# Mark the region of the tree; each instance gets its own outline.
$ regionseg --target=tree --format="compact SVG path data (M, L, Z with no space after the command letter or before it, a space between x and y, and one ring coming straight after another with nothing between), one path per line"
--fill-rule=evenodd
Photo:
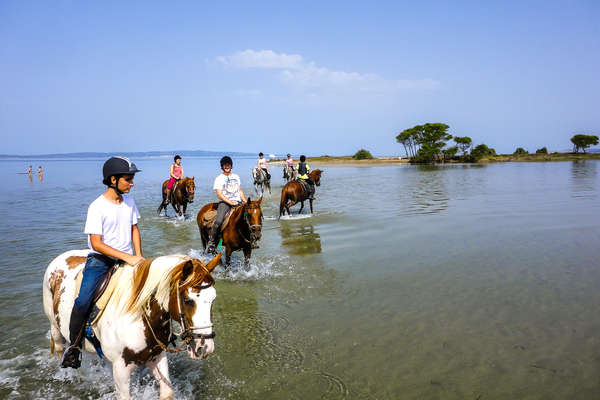
M442 150L442 153L444 161L452 159L456 154L458 151L458 147L456 146L455 146L445 149Z
M542 148L536 150L536 154L548 154L547 148L546 147L542 147Z
M579 149L582 149L585 155L585 149L593 145L597 145L599 140L598 136L590 135L578 134L571 137L571 141L574 145L574 153L578 153Z
M374 158L369 151L364 149L361 149L355 153L352 158L356 160L371 159L373 159Z
M405 149L407 156L411 157L415 156L419 148L419 141L418 139L421 134L422 126L417 125L417 126L405 130L400 133L396 137L397 142L402 143Z
M528 151L521 147L520 147L516 149L513 154L516 155L522 155L529 154Z
M454 140L457 144L459 149L463 152L463 156L465 156L467 151L471 146L472 144L472 140L471 138L467 136L463 137L456 137L455 135Z
M471 157L476 161L481 160L479 159L489 156L493 156L497 154L493 148L489 148L486 144L481 144L477 146L471 151Z

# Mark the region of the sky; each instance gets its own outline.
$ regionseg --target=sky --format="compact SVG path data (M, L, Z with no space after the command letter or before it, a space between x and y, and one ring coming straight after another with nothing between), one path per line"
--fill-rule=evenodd
M484 143L502 153L511 153L519 146L531 152L545 146L550 152L571 149L570 137L578 133L600 135L600 1L409 1L371 2L338 1L268 2L101 1L0 1L0 154L36 154L82 152L129 152L166 150L170 149L304 154L308 156L353 154L362 147L377 155L404 155L404 148L394 139L402 130L431 121L450 125L449 134L472 137L474 145Z

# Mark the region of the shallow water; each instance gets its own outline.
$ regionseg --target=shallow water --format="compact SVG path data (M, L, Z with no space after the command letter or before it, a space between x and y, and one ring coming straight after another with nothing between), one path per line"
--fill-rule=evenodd
M273 174L273 193L262 201L265 220L261 248L254 252L249 272L241 267L242 253L235 253L233 269L217 271L217 295L213 316L217 334L215 353L205 361L191 361L182 353L169 358L177 398L236 399L420 399L427 398L462 399L587 399L600 397L600 292L600 255L600 190L599 161L579 162L433 166L325 167L321 186L317 190L314 215L295 215L277 220L279 195L282 183L280 167ZM0 161L2 180L9 189L0 193L0 242L2 278L0 282L0 398L113 398L111 369L89 354L80 370L62 370L57 359L49 359L48 325L41 306L41 277L51 259L65 250L86 247L83 227L87 206L103 189L98 177L103 160L35 161L45 167L44 181L18 174L29 162ZM168 171L169 159L133 160L144 171L136 177L134 195L142 216L140 226L145 256L179 253L203 257L195 217L202 204L213 200L212 181L217 172L217 159L185 158L185 174L196 176L196 199L184 220L156 215L161 183ZM142 368L131 380L135 398L157 398L158 388L148 371ZM245 192L251 195L250 170L253 160L237 159L233 170L241 176Z

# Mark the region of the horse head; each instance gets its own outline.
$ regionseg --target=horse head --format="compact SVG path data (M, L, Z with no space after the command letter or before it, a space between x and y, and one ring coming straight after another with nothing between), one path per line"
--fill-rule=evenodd
M253 202L249 197L247 203L244 205L243 214L245 222L247 223L250 229L250 241L255 244L261 237L262 224L263 216L262 210L260 205L262 201L262 195L258 200Z
M212 304L216 296L216 292L213 286L214 280L210 273L219 263L221 257L220 253L207 264L195 259L188 260L175 267L171 280L171 294L169 300L169 307L171 318L179 322L182 328L181 338L187 343L187 349L189 357L195 360L205 358L214 351L214 334L212 320Z
M195 190L195 186L194 177L190 178L185 178L184 183L183 181L187 194L187 200L189 203L193 203L194 199Z
M319 169L315 169L309 173L309 176L316 186L320 186L320 179L323 171Z

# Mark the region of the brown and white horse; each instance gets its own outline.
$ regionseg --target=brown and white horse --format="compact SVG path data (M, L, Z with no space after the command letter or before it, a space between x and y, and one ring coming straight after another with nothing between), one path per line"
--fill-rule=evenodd
M195 187L194 177L187 177L180 180L172 191L169 201L179 217L183 216L186 212L188 203L194 203ZM166 216L167 205L166 190L167 189L169 180L165 180L162 185L162 201L157 210L158 215L164 208Z
M125 265L115 289L102 314L92 328L101 345L102 350L107 359L112 362L113 376L118 397L122 399L130 399L130 375L139 365L146 365L160 384L160 399L171 399L174 393L170 382L166 352L176 352L186 347L191 359L202 359L214 351L214 335L211 314L212 303L216 296L214 281L210 273L220 261L220 255L206 263L180 255L171 255L149 260L135 267ZM43 300L44 310L50 322L51 334L51 353L62 357L69 334L69 323L75 295L76 276L84 267L88 250L74 250L63 253L52 261L45 272L43 283ZM185 342L175 350L168 347L171 334L179 335ZM94 352L94 346L86 339L83 348L87 351ZM177 321L181 327L181 332L176 332L172 329L171 320Z
M313 213L313 200L309 198L308 193L303 184L297 180L288 182L282 189L280 204L280 211L279 218L287 211L288 215L291 215L290 208L299 202L301 203L299 214L302 212L305 200L309 199L310 208L310 212ZM313 181L316 186L320 186L320 182L322 171L318 169L315 169L308 174L309 178Z

